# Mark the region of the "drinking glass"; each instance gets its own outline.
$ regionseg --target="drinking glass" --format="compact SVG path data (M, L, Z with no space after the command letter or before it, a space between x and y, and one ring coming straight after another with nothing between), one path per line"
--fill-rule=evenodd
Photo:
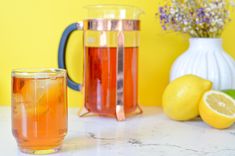
M45 154L52 153L58 151L61 147L64 138L67 132L67 92L66 71L62 69L17 69L12 71L12 132L17 142L18 146L21 151L25 153L38 154Z

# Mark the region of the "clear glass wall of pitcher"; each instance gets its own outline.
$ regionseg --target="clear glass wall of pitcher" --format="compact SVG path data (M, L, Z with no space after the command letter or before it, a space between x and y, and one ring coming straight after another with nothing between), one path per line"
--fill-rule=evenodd
M83 84L78 84L71 80L71 78L68 79L68 84L72 89L80 91L82 90L85 97L84 106L88 113L94 113L105 116L115 117L119 120L125 120L126 116L130 115L137 111L142 112L142 111L138 104L138 62L140 21L139 16L144 12L138 8L132 6L110 5L93 5L85 7L88 11L88 16L84 21L72 24L65 29L60 42L58 62L60 68L66 68L65 61L66 44L71 33L76 30L82 30L84 33L83 37L84 47L84 80ZM85 114L81 114L82 117Z

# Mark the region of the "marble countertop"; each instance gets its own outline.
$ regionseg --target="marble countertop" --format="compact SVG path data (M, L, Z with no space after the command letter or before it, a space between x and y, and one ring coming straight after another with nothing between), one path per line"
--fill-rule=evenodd
M86 155L107 156L105 155L120 156L130 155L141 156L155 155L162 156L171 156L175 155L182 156L230 156L235 155L235 126L232 127L226 130L217 130L208 126L199 119L194 121L186 122L178 122L168 119L162 112L161 108L157 107L144 107L144 114L129 118L123 122L118 122L114 119L110 118L94 117L87 117L79 118L77 115L77 109L69 109L69 130L61 151L51 155L58 156L82 156ZM0 107L0 155L14 156L18 155L27 156L19 151L14 138L11 133L11 120L10 107Z

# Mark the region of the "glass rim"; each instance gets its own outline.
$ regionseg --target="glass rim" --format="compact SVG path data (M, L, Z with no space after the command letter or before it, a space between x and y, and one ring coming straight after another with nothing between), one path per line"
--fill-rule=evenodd
M38 78L55 77L62 76L62 75L66 74L66 70L65 69L57 68L16 68L11 70L13 71L11 72L12 76L30 78Z

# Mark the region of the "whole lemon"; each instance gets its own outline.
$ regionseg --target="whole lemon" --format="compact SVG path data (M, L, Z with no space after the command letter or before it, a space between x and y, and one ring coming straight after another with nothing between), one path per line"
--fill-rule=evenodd
M205 92L211 89L213 83L207 80L206 80L194 75L187 75L180 77L171 82L166 88L163 94L163 100L162 98L163 106L163 110L166 115L170 118L175 120L184 121L188 120L193 119L199 115L199 111L198 109L200 101L204 93Z

